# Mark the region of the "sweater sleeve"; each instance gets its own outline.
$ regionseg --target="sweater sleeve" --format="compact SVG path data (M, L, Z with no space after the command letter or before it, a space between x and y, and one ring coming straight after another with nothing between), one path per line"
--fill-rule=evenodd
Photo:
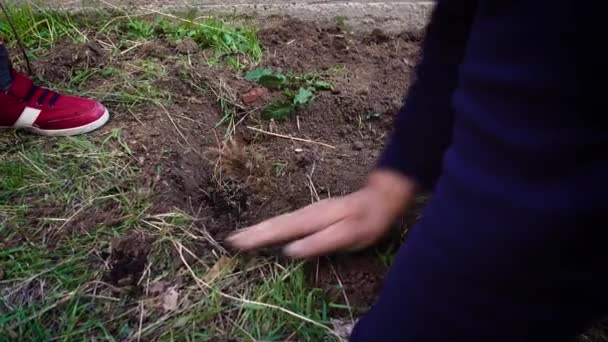
M404 106L398 115L393 133L378 163L379 169L391 169L402 173L411 178L424 188L428 189L433 188L441 173L443 155L451 141L452 128L454 120L454 115L451 100L458 81L458 69L462 61L477 5L476 0L439 0L435 7L427 28L422 50L422 58L415 71L415 81L408 93Z

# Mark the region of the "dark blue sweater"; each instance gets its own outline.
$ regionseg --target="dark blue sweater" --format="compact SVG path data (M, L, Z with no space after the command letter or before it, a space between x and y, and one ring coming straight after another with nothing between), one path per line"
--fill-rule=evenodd
M578 102L580 89L576 53L576 0L539 1L531 0L440 0L435 8L423 46L423 57L417 69L417 78L397 119L395 131L379 163L379 167L398 170L435 192L433 198L397 256L377 303L355 328L352 341L565 341L581 331L595 318L606 313L608 286L605 276L608 258L607 220L608 202L602 196L608 192L608 120L581 109Z

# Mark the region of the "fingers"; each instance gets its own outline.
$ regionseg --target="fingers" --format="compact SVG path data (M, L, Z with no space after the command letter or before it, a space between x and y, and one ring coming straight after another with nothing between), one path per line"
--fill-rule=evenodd
M357 222L348 219L339 222L328 228L296 241L288 245L284 249L284 253L290 257L299 258L307 258L329 254L333 252L354 249L364 247L374 242L373 237L362 236L357 230Z
M347 214L348 210L343 199L336 199L319 202L294 212L276 217L249 228L228 238L228 242L237 248L244 250L249 250L297 239L310 234L327 227L342 219Z

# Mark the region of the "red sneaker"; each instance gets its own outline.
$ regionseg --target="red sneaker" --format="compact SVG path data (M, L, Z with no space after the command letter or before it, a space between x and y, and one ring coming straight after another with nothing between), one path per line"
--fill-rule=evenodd
M49 90L35 86L30 79L20 73L13 71L13 81L9 90L0 93L0 128L22 128L41 135L58 136L70 136L90 132L104 125L109 120L109 114L106 108L98 102L93 100L59 94Z

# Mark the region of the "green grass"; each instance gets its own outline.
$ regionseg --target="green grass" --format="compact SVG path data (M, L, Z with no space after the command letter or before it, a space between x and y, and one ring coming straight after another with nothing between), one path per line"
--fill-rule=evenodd
M301 314L320 323L329 324L328 309L329 303L323 300L323 294L321 290L308 288L306 284L305 275L301 265L295 265L291 267L272 274L263 285L257 288L253 296L256 301L276 305ZM301 341L319 341L327 337L328 331L316 325L311 325L284 312L276 310L269 310L257 305L248 305L242 318L244 329L257 340L272 341L281 341L287 334L291 333Z
M82 138L74 138L66 140L57 140L51 150L42 149L41 140L27 140L4 153L0 163L0 207L5 208L7 214L0 215L0 235L5 234L5 240L18 233L18 229L8 230L8 224L16 221L23 221L25 215L30 214L34 207L49 208L50 212L61 212L72 207L94 204L98 198L111 198L116 191L115 178L121 177L126 167L122 158L126 152L119 150L107 151ZM27 227L30 233L37 228ZM44 221L44 217L38 217L39 221ZM61 202L61 206L55 205Z
M45 247L26 245L21 246L6 250L0 253L0 260L6 270L5 278L12 280L3 295L2 307L9 312L0 318L0 328L5 328L10 336L28 340L48 340L54 336L68 335L75 330L76 322L84 322L86 326L97 320L95 315L89 315L83 311L86 299L78 294L82 285L95 274L89 266L87 260L87 252L80 248L76 251L68 250L60 250L52 252ZM82 247L91 245L78 242ZM58 325L57 329L53 329L52 325ZM40 290L34 289L40 285Z
M236 69L240 69L249 65L255 65L261 60L262 54L261 44L256 29L250 27L239 25L229 25L225 21L217 19L208 19L196 20L182 19L176 24L164 19L157 18L153 24L149 24L144 32L149 33L150 31L155 32L157 37L161 37L178 42L185 39L191 39L197 43L203 48L211 48L215 52L213 56L209 61L212 64L223 62L229 66Z
M0 160L0 267L3 273L0 284L0 329L9 337L22 340L48 340L53 337L74 334L98 323L98 313L89 310L90 302L83 287L100 272L93 261L95 253L107 249L111 240L125 232L127 225L111 226L99 225L84 231L61 231L71 229L70 221L76 219L79 214L97 206L117 204L127 211L132 210L117 203L117 199L124 191L116 181L120 179L127 180L135 173L129 162L128 155L118 142L120 136L116 134L103 143L95 144L85 138L57 139L51 141L52 147L48 148L43 140L31 137L15 136L22 141L2 153Z
M78 41L83 41L85 37L79 28L79 25L73 16L69 14L39 7L31 4L16 3L11 3L6 6L10 17L15 27L25 46L29 49L31 53L35 53L50 46L59 39L64 39L66 38ZM0 20L0 35L13 46L16 39L15 34L11 29L6 19Z
M130 108L149 104L166 103L172 95L158 83L167 77L166 67L157 60L149 59L144 59L122 64L122 69L108 68L89 68L75 71L75 76L66 84L58 84L57 87L67 92L96 98L108 105L120 108ZM90 88L89 83L92 79L102 83L94 89Z
M189 19L169 14L132 18L126 13L116 16L102 11L80 15L56 11L30 4L11 2L7 7L11 19L26 48L30 49L30 53L35 57L40 50L48 48L60 39L69 39L81 42L88 41L92 35L111 34L119 42L118 46L127 48L135 41L147 41L157 39L164 39L178 43L185 39L191 39L203 49L209 49L213 52L209 59L210 64L224 63L230 67L238 70L258 63L262 56L262 49L256 28L247 25L231 23L215 18L199 18ZM0 24L0 36L4 37L12 47L16 45L16 36L5 19Z

